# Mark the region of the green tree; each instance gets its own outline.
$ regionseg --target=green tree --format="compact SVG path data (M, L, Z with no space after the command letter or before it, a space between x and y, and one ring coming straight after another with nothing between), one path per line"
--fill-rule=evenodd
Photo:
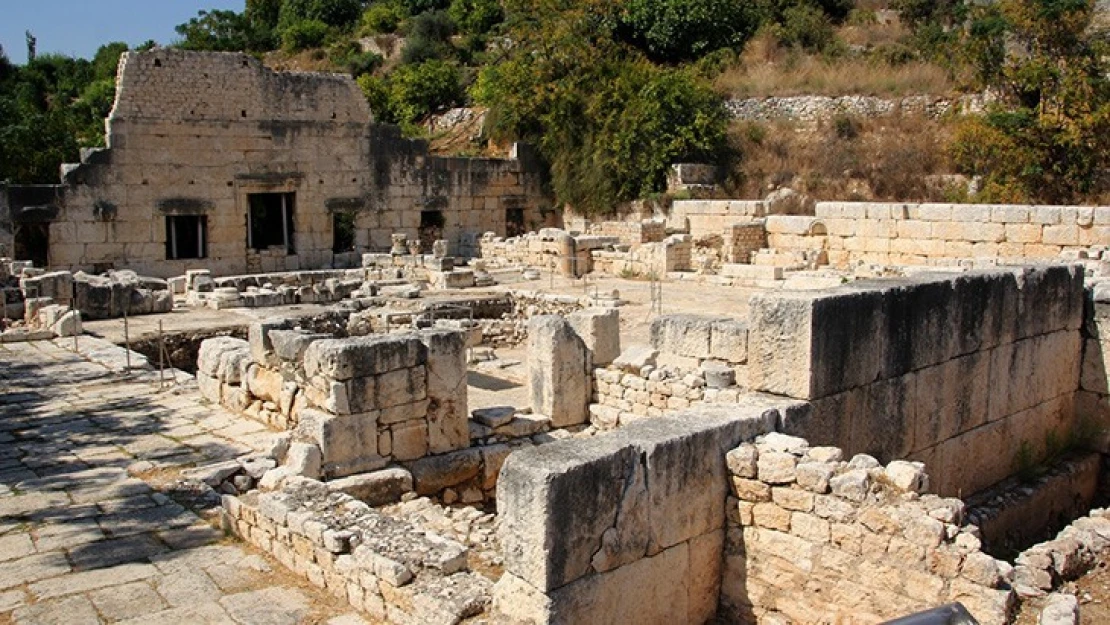
M188 50L213 51L240 51L248 49L250 38L250 24L243 15L235 12L222 10L206 11L198 11L198 16L190 19L187 23L176 26L175 31L183 38L175 45Z
M504 15L500 3L496 0L453 0L448 9L448 14L463 33L474 35L482 35L488 33L492 28L503 20Z
M430 113L457 103L461 100L460 73L456 65L440 60L430 60L415 64L402 65L384 79L367 75L360 78L358 82L366 96L377 121L400 124L411 134L416 131L414 124Z
M550 165L552 187L558 199L585 213L607 213L621 203L662 189L669 164L682 160L718 161L724 154L727 117L719 98L702 79L687 71L657 67L636 50L613 37L614 21L605 19L608 3L601 1L517 0L507 6L509 37L515 42L501 62L483 68L471 93L477 101L490 107L490 131L496 139L523 139L533 142Z
M284 30L296 23L308 20L316 20L337 28L347 28L356 24L362 14L362 2L358 0L283 0L279 16L280 29Z
M621 35L656 60L667 62L693 59L718 49L740 47L754 32L758 24L758 17L751 4L732 0L630 0L622 4L619 18Z
M1092 35L1091 23L1094 13L1093 0L1003 0L997 5L1012 40L1013 52L1005 56L992 87L1001 95L1001 102L986 116L965 121L953 142L953 156L963 171L985 177L987 199L1027 200L1057 203L1073 201L1094 190L1099 173L1110 165L1110 88L1106 44Z

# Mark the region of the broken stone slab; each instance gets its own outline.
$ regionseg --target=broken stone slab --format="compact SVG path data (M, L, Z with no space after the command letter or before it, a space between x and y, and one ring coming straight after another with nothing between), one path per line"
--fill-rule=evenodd
M620 356L620 334L619 311L615 309L599 309L593 308L576 312L567 316L567 320L582 339L590 353L592 366L601 367L610 364Z
M518 438L531 436L544 431L550 428L550 419L543 415L531 415L517 414L510 422L501 426L495 428L495 433L502 436L507 436L511 438Z
M305 351L314 341L334 338L329 334L316 334L295 330L272 330L269 335L274 351L278 358L284 361L296 363L301 361Z
M242 465L236 460L227 461L195 467L182 471L182 476L188 479L196 480L204 483L213 488L215 488L223 482L243 469Z
M701 368L705 381L707 387L713 389L721 389L735 386L736 382L736 373L734 369L726 364L718 361L708 360L702 363Z
M368 473L355 475L329 481L327 485L330 490L347 494L372 506L379 506L397 502L406 493L413 491L413 475L407 470L400 467L391 467L386 469Z
M478 409L471 411L471 418L476 421L490 428L496 428L507 424L512 421L516 412L516 408L509 406L496 406Z
M655 349L651 347L643 345L632 345L625 349L621 354L612 364L612 366L622 371L639 374L642 369L647 366L655 366L659 352Z
M482 465L482 456L479 448L474 447L444 454L425 457L407 464L412 475L416 492L420 495L431 495L439 493L444 489L461 484L478 476Z

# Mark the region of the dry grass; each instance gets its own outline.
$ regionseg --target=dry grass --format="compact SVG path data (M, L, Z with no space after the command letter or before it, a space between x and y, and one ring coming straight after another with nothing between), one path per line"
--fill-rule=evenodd
M811 56L803 56L778 62L743 65L725 71L715 79L715 89L728 97L756 97L802 95L872 95L876 96L941 95L953 93L956 88L943 69L933 65L917 62L894 66L877 60L856 58L828 60Z
M773 188L788 186L817 200L952 200L951 192L932 184L929 177L951 173L953 168L947 153L951 130L948 122L917 117L892 117L883 119L862 121L842 118L823 124L812 130L784 122L769 124L738 122L731 128L731 140L742 155L738 168L732 172L730 193L735 197L760 198Z
M883 51L894 52L904 48L902 42L908 33L900 24L846 25L838 30L838 38L854 52L834 57L803 53L797 50L782 47L773 34L765 31L749 41L737 63L716 78L715 85L719 92L730 97L755 97L801 95L873 95L877 96L942 95L954 92L956 87L943 68L924 62L894 63L887 61Z

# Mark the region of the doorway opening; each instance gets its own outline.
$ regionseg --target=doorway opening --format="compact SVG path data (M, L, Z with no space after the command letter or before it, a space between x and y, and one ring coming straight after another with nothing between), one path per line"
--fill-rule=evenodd
M261 251L277 247L284 247L287 255L295 254L294 236L294 217L295 193L256 193L248 195L249 210L248 215L248 244L251 249Z

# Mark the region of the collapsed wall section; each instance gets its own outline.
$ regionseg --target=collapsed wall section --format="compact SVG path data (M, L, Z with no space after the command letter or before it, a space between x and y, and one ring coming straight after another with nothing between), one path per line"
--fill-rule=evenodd
M911 279L862 282L826 291L774 293L753 297L750 309L749 376L752 389L808 401L805 408L786 415L784 430L823 444L839 444L852 453L869 453L881 459L910 458L924 461L934 469L935 489L942 494L973 493L1010 475L1014 458L1000 458L998 453L1013 455L1027 447L1034 462L1045 456L1045 437L1065 438L1075 423L1075 398L1079 385L1083 304L1083 276L1080 267L1058 266L956 275L924 275Z

